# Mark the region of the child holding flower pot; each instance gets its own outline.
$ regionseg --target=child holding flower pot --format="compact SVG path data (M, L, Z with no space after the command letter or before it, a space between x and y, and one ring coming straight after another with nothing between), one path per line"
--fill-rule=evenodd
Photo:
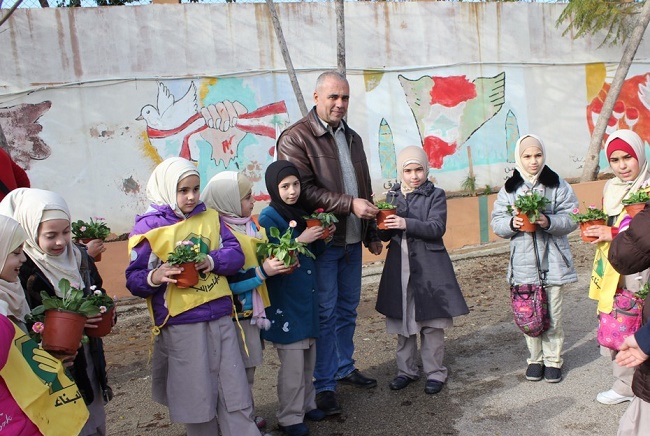
M245 175L232 171L223 171L212 178L202 191L201 198L207 206L219 212L221 218L239 241L245 256L245 263L243 268L235 274L228 276L229 285L234 297L236 316L244 337L238 335L241 355L245 365L249 388L252 397L255 369L263 363L263 346L261 338L261 330L268 330L270 322L267 318L265 309L270 304L266 282L267 278L288 272L290 268L277 258L268 258L260 263L256 254L256 246L268 239L251 217L255 202L252 193L252 183ZM259 427L264 427L265 421L262 417L254 415L254 410L251 416Z
M603 225L592 225L585 229L584 234L595 239L591 243L597 246L588 297L598 301L597 313L612 313L615 297L621 288L636 293L647 282L650 271L646 270L635 274L622 275L617 272L608 261L608 253L611 242L616 235L627 228L631 219L624 207L623 201L647 184L650 177L646 160L644 143L638 134L630 130L620 129L611 134L606 142L605 151L611 169L615 176L605 184L603 192L603 210L608 217L607 222ZM612 372L615 379L611 389L599 393L596 398L600 403L610 405L632 400L634 395L631 387L634 369L622 367L615 362L617 351L601 346L601 354L612 361Z
M381 240L390 241L378 292L376 310L386 316L386 327L388 334L397 334L397 375L389 385L391 390L401 390L419 377L417 340L420 336L422 366L426 380L424 387L425 393L431 395L439 393L447 379L448 372L444 364L444 329L453 326L453 317L466 315L469 311L457 281L451 261L442 239L446 229L447 205L445 192L428 180L428 158L425 151L420 146L410 146L403 149L397 157L399 175L401 182L394 185L387 194L387 200L396 207L396 214L386 217L384 222L386 230L380 231Z
M319 318L315 262L311 257L298 253L299 266L290 274L280 274L267 278L267 283L271 304L267 311L271 324L270 329L262 333L264 339L273 343L280 360L278 379L278 388L279 409L276 416L281 430L291 436L300 436L310 434L304 419L319 420L324 418L325 414L316 407L314 386L312 380L316 355L316 339L319 334ZM292 162L279 160L269 165L265 175L266 186L271 199L270 205L261 211L259 222L265 228L271 242L279 242L272 234L284 233L291 228L292 236L298 243L309 244L309 249L317 255L325 251L326 243L320 239L325 229L320 226L307 228L303 217L308 214L297 204L302 189L298 171Z
M27 237L23 248L27 259L20 269L20 279L24 289L29 306L33 309L42 303L41 292L61 298L62 294L58 286L60 280L65 278L89 295L92 284L101 288L102 280L93 261L83 248L77 247L71 240L70 225L70 215L67 203L61 196L53 192L30 188L23 188L10 192L0 204L0 213L12 217L22 225ZM90 416L80 434L85 435L106 435L106 422L104 404L112 398L112 391L107 382L103 345L101 338L91 338L77 352L71 372L88 408ZM86 329L94 329L102 316L94 316L86 320Z
M515 149L516 169L500 190L492 212L491 225L497 235L510 241L510 262L507 273L508 282L512 285L534 284L544 285L548 298L548 311L550 319L550 328L537 337L524 336L530 355L527 360L526 379L532 381L544 380L550 383L561 382L562 376L564 332L562 326L562 285L578 281L573 262L567 235L576 229L578 225L571 219L571 213L579 204L571 186L545 164L545 149L540 137L528 134L518 138ZM533 192L549 200L536 221L537 227L533 233L522 232L523 219L510 213L518 198Z
M184 423L188 435L222 434L226 436L252 436L260 433L251 417L252 402L238 343L238 334L231 319L233 306L226 276L234 274L242 268L245 258L237 240L215 210L208 209L200 199L200 177L195 165L185 158L173 157L165 160L155 168L147 184L147 192L151 205L143 215L138 215L128 243L132 259L126 270L127 287L132 294L147 299L153 323L154 345L152 360L153 400L168 407L171 421ZM200 245L201 252L207 254L204 260L193 265L199 272L199 282L191 288L178 288L176 277L183 269L165 262L177 242L187 240Z

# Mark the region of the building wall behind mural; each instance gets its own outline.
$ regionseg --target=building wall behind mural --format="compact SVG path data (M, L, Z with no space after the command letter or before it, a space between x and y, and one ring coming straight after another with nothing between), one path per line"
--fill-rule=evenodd
M226 169L242 171L252 179L259 207L268 198L263 180L264 169L273 160L275 139L280 131L301 117L265 4L180 4L125 7L25 9L16 11L0 33L3 60L0 64L0 122L8 139L11 155L27 170L34 186L58 191L69 201L75 219L98 215L106 218L116 233L129 232L135 215L147 209L146 184L153 167L167 156L182 156L196 161L204 183L215 174ZM542 136L548 151L547 163L567 179L580 176L591 133L622 52L620 47L599 47L602 37L573 40L554 26L563 4L538 4L421 2L346 3L347 74L352 89L348 122L364 139L375 190L379 197L396 177L395 156L405 145L420 145L427 151L434 181L448 191L459 191L469 176L475 176L477 189L500 186L514 165L514 145L519 135L530 132ZM336 68L336 21L333 3L284 3L276 5L303 94L311 107L315 79L322 71ZM631 127L650 143L650 44L643 41L607 131ZM601 169L608 165L601 156Z

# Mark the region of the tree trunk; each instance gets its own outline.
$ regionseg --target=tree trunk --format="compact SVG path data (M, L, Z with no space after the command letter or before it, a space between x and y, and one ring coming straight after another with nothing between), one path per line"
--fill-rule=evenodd
M344 0L336 0L335 5L336 16L337 24L337 68L340 73L344 76L346 75L346 64L345 41L345 32L344 9Z
M12 14L18 7L22 2L24 0L17 0L7 12L0 14L0 26L8 20L8 19ZM2 5L2 2L0 2L0 5Z
M307 115L308 111L296 75L282 30L280 22L274 5L273 0L266 0L266 4L267 4L271 14L272 21L276 35L285 63L294 92L297 101L303 117Z
M48 0L39 0L39 3L42 8L48 8L49 6Z
M592 181L597 179L599 169L598 165L601 147L608 122L612 115L614 106L641 41L644 33L650 21L650 1L646 1L638 17L638 21L625 45L623 55L617 69L613 80L604 102L602 109L595 126L592 135L584 165L581 181Z

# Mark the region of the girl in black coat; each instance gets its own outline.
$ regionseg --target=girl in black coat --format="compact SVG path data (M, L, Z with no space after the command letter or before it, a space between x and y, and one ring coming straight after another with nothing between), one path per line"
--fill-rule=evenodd
M453 317L470 313L456 279L452 264L442 239L446 229L447 206L445 192L428 180L428 159L422 147L410 146L400 152L398 159L401 183L392 187L387 196L387 202L397 205L397 214L386 218L385 222L387 230L379 232L383 241L390 241L379 288L376 310L385 315L388 333L398 334L397 357L398 374L389 386L394 390L402 389L419 377L417 362L417 335L421 337L421 354L424 372L427 378L424 391L429 394L439 393L447 377L447 368L443 365L444 351L444 329L453 325Z

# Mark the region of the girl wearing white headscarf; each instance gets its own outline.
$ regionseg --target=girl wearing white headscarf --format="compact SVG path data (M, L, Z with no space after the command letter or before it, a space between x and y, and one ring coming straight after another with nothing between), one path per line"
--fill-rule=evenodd
M388 334L397 334L397 375L389 385L391 390L401 390L419 377L417 339L421 338L421 353L422 366L426 379L424 390L426 394L438 394L447 380L448 371L444 364L444 329L452 326L454 317L469 313L454 272L451 260L443 242L443 236L446 230L447 208L445 192L428 180L429 165L427 156L421 146L408 146L400 152L397 160L400 182L394 185L387 194L386 201L396 206L396 214L385 219L387 229L379 232L382 241L390 241L378 292L376 310L385 315Z
M62 296L58 286L59 280L65 278L87 292L94 285L101 289L103 282L93 261L83 248L79 248L70 239L70 214L67 203L60 195L50 191L31 188L22 188L10 192L0 203L0 214L11 216L20 223L26 234L26 239L23 248L27 258L20 270L20 281L25 290L28 303L32 309L42 303L40 293L45 292L51 296ZM79 435L106 435L106 420L104 404L112 398L112 392L107 383L103 345L101 338L89 338L89 342L80 349L75 358L71 371L91 415ZM46 223L53 224L56 220L56 234L52 237L43 235L41 231ZM102 317L88 318L87 325L98 322ZM53 247L57 253L52 252Z
M596 245L596 252L588 297L598 301L598 313L611 313L617 289L623 288L636 293L648 280L650 269L631 275L621 275L612 267L607 258L612 239L620 232L626 230L631 219L625 210L622 201L632 193L643 189L648 190L647 186L650 175L646 159L644 143L637 133L623 128L611 134L606 141L605 152L615 177L606 182L603 192L603 210L609 216L607 224L590 226L585 231L586 235L597 238L592 244ZM634 370L619 365L614 361L617 351L601 346L601 355L612 360L612 370L615 381L610 389L599 393L596 398L600 403L610 405L632 400L634 396L631 386Z
M188 435L258 436L260 432L252 419L252 401L238 344L238 334L231 319L233 309L232 296L226 277L238 272L244 264L244 255L237 240L216 211L206 207L199 197L200 176L194 164L184 158L169 158L156 167L148 182L147 194L152 204L143 215L138 216L128 242L132 260L126 270L127 287L132 294L147 299L153 319L154 348L152 359L152 396L155 401L168 407L171 421L184 424ZM190 240L199 245L207 256L204 261L195 264L200 273L199 282L192 288L178 288L174 277L182 271L178 266L169 265L166 260L178 241Z
M202 191L201 198L208 208L215 209L240 242L246 258L244 266L239 272L228 277L228 282L235 299L236 314L244 336L239 335L240 350L245 367L248 381L252 397L255 370L263 361L263 347L259 329L268 330L270 322L266 317L265 308L270 305L265 280L269 277L289 270L280 259L267 259L260 266L255 250L257 244L266 241L266 237L251 217L255 201L252 195L252 184L248 178L241 173L233 171L223 171L212 178ZM254 416L254 411L252 417L260 428L265 421L262 417Z
M578 201L570 185L546 165L544 144L539 136L527 134L518 139L515 149L516 169L500 190L492 212L491 225L495 234L510 241L511 260L507 272L507 278L510 285L534 284L544 285L548 298L548 309L550 320L550 328L537 337L524 335L530 355L527 361L526 378L530 381L544 380L550 384L562 381L562 353L564 338L562 323L562 285L578 281L573 262L567 235L578 227L569 214L578 206ZM524 219L511 214L516 198L535 191L550 201L540 215L535 233L520 232ZM541 274L543 283L539 283Z
M22 286L19 280L18 273L15 269L20 267L25 261L25 256L22 249L26 236L18 222L6 216L0 215L0 313L6 316L19 326L21 329L27 333L27 329L25 323L25 317L30 311Z

